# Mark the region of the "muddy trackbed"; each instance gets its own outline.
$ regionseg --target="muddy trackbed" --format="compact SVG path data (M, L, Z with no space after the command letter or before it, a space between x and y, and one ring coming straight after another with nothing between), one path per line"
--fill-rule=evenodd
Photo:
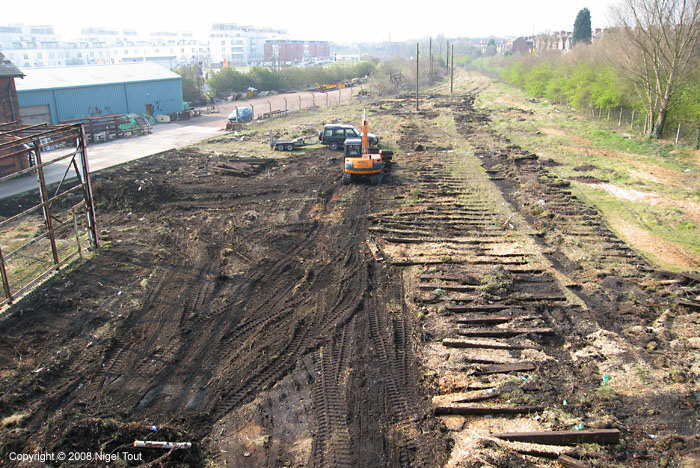
M575 466L655 466L661 456L678 461L697 447L697 394L689 387L695 372L685 365L674 391L635 396L607 386L611 374L609 347L623 349L614 357L647 363L651 373L677 367L690 349L671 349L675 322L697 313L698 275L659 272L617 238L596 210L574 197L567 182L556 179L537 158L490 129L488 113L474 107L478 89L457 98L435 95L425 101L430 110L413 116L409 100L375 104L374 112L401 116L399 147L392 170L381 185L342 185L339 154L320 148L284 159L244 159L190 149L169 152L102 173L95 183L105 247L92 258L19 303L0 319L0 419L16 418L1 427L0 460L13 451L138 451L128 445L135 439L193 441L194 449L168 452L146 451L144 462L176 466L489 466L547 466L558 461ZM499 432L564 431L582 429L615 432L621 443L586 444L587 440L552 444L530 444L492 435ZM447 114L455 133L440 139L432 120ZM649 433L669 436L651 440Z

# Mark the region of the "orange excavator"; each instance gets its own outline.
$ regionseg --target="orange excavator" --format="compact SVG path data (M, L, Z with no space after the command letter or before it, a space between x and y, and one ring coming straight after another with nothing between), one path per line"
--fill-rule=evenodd
M361 131L361 138L349 138L344 141L344 164L343 183L349 183L361 179L368 179L373 185L377 185L381 182L383 174L388 167L393 156L393 152L370 147L369 142L369 128L365 110L363 117Z

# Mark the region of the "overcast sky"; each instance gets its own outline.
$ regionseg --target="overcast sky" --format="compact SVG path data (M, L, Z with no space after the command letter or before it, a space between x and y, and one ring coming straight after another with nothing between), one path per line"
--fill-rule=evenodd
M620 0L484 0L478 1L432 0L417 2L406 1L354 0L343 2L324 0L277 1L203 0L188 1L136 0L119 0L111 2L96 0L70 0L66 1L46 0L22 1L12 0L10 8L5 7L0 18L0 23L49 24L55 25L59 34L68 36L77 34L82 27L95 26L136 29L143 32L175 30L194 31L204 30L213 22L230 22L287 29L294 38L343 42L383 41L389 38L398 41L434 35L479 37L491 35L500 36L512 36L559 30L572 30L576 14L582 8L587 7L591 10L593 28L608 26L608 8Z

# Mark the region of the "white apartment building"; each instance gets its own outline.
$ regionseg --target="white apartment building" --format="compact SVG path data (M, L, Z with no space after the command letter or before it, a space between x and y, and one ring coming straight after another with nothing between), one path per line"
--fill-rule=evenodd
M22 68L145 62L155 62L172 69L181 64L199 64L205 67L222 65L226 62L231 65L262 64L264 57L264 45L267 40L285 38L286 31L257 28L228 23L212 25L210 31L203 37L197 37L191 32L163 31L142 35L133 30L126 30L94 27L84 28L78 38L68 41L60 41L54 31L53 26L34 26L20 25L0 26L0 49L8 59Z
M281 39L286 37L286 31L273 29L257 28L249 26L243 26L233 23L218 23L211 26L208 37L210 63L215 66L227 63L231 65L250 65L261 64L264 59L264 45L266 40Z
M0 26L0 48L8 59L20 67L45 66L58 66L65 65L64 52L52 26L42 25L30 26L19 24Z

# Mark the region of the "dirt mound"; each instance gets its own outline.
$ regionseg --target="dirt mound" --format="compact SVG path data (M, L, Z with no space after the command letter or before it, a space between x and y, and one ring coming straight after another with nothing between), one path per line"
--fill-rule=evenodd
M128 182L108 178L96 181L93 186L94 196L100 209L119 209L140 212L150 210L177 196L177 189L167 182L150 179L136 180Z
M554 160L554 159L549 158L541 161L542 165L546 167L555 167L562 166L562 164Z
M598 169L596 166L592 165L582 165L580 166L574 167L573 170L579 172L585 172L592 171Z

